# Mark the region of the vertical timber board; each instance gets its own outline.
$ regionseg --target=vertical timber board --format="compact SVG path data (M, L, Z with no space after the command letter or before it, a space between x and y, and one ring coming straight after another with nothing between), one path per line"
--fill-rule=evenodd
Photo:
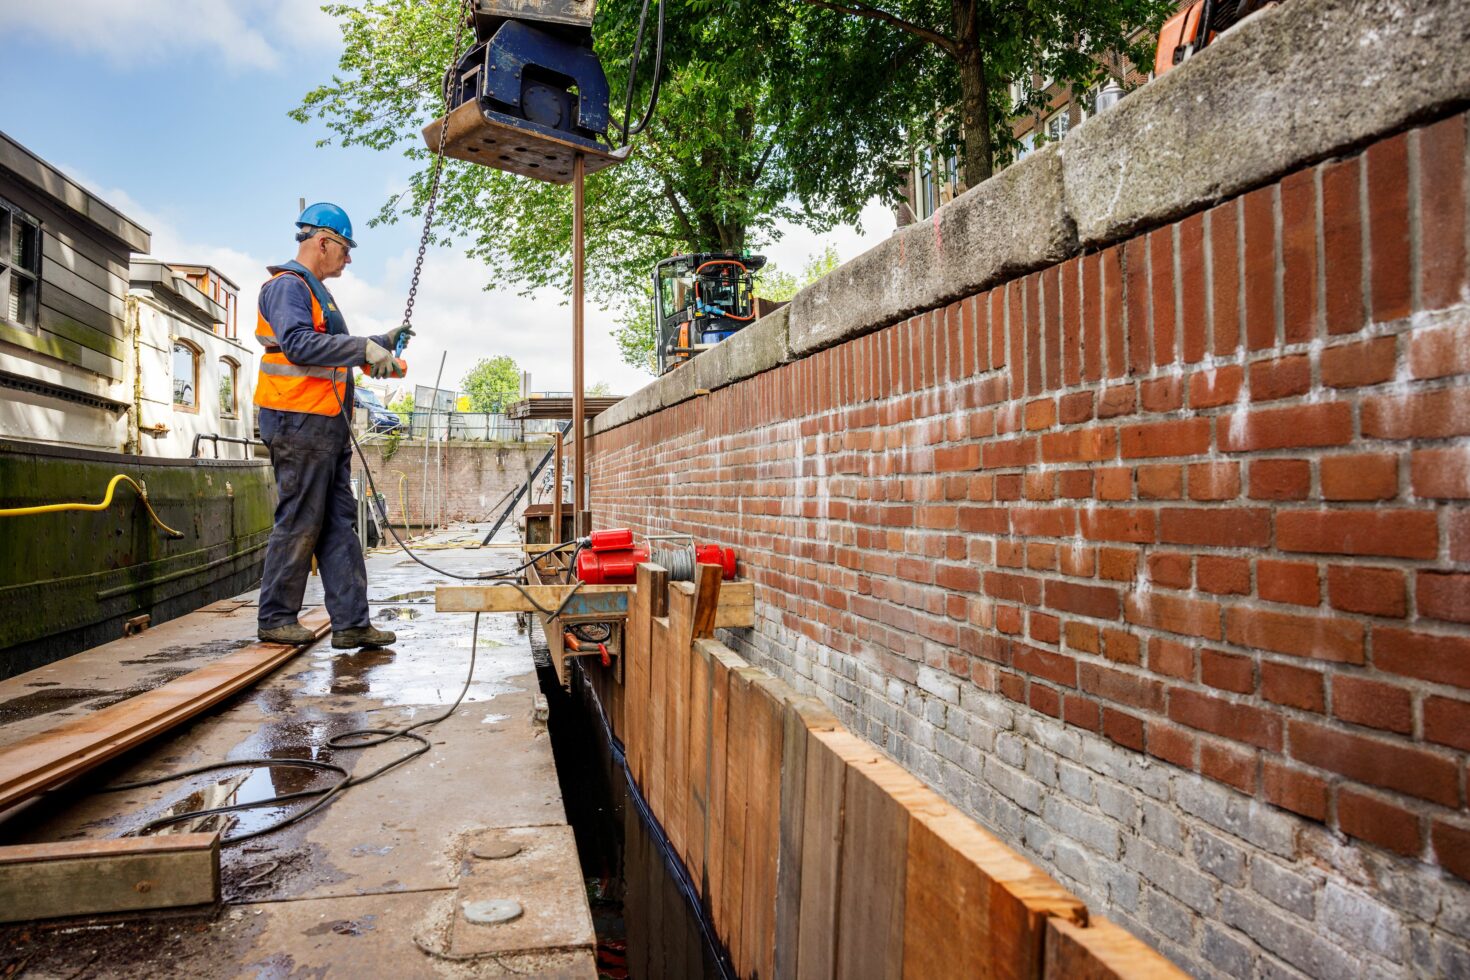
M844 796L844 814L837 929L837 976L899 978L902 973L909 811L883 783L891 765L869 746L864 758L849 763ZM818 737L833 738L840 733L823 733Z
M813 730L808 733L805 789L802 825L802 873L800 888L797 960L797 976L806 980L833 980L836 975L837 912L840 895L845 790L848 768L844 744L822 736L846 734L838 730L824 733Z
M646 750L648 702L649 698L648 675L649 606L656 566L642 562L636 571L636 590L630 598L629 613L623 636L625 723L624 747L628 766L636 784L645 795L647 790L644 774Z
M642 819L636 805L627 805L623 808L624 838L626 845L623 853L625 889L625 903L629 908L650 909L649 900L650 837L640 825ZM654 931L658 926L659 915L640 915L626 917L627 950L630 958L627 965L630 976L658 976L663 974L654 968L651 958L655 948Z
M750 965L745 961L741 941L745 847L745 820L749 788L748 783L751 675L759 675L759 670L749 667L741 667L730 672L727 717L725 799L723 846L722 892L718 897L716 908L717 924L737 972L742 977L750 976Z
M1001 980L1040 977L1047 923L1052 917L1080 923L1087 921L1086 905L1037 867L966 816L939 800L937 806L920 808L910 826L909 869L906 897L905 975L930 976L933 970L956 969L970 977Z
M667 713L668 634L670 630L667 617L652 617L650 621L649 662L649 717L645 771L648 785L645 795L654 816L666 829L666 815Z
M688 854L686 862L691 878L703 893L709 835L709 809L710 709L712 678L712 665L706 645L713 641L695 640L690 655L688 750L688 805L686 816Z
M1055 918L1047 920L1044 961L1046 980L1180 980L1184 980L1187 975L1142 941L1111 921L1097 916L1086 927Z
M763 673L752 679L748 689L747 712L750 748L747 776L746 842L741 922L744 956L753 977L770 978L774 971L775 927L774 923L778 869L785 703L795 694L787 685Z
M687 861L688 843L687 829L689 712L688 707L690 662L695 598L692 583L675 581L669 588L669 630L667 638L668 662L665 676L666 684L665 739L667 748L665 809L666 817L660 816L674 852L681 861Z
M778 872L777 879L774 976L780 980L789 980L797 976L807 770L808 732L816 730L832 731L840 727L838 720L819 701L805 697L794 697L787 703L783 717Z
M746 665L743 660L727 652L722 645L701 641L701 647L709 654L711 670L710 695L709 806L709 843L706 854L705 883L703 897L706 914L720 931L723 927L721 902L725 893L724 871L727 833L725 823L728 765L728 715L730 682L733 672Z

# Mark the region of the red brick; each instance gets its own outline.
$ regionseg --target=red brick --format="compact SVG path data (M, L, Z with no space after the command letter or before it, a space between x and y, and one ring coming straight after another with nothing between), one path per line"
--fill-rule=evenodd
M1264 500L1305 500L1310 493L1311 481L1310 463L1305 460L1283 459L1256 459L1249 463L1249 495L1251 499Z
M1316 175L1309 168L1287 176L1281 181L1280 190L1283 285L1282 293L1283 313L1283 337L1288 344L1309 340L1316 333L1317 317L1316 302L1318 293L1317 264Z
M1465 880L1470 880L1470 829L1456 826L1437 818L1432 821L1431 839L1436 859L1444 869Z
M1084 691L1106 701L1128 706L1154 714L1161 712L1164 704L1164 690L1162 682L1146 676L1083 662L1078 669L1078 686Z
M1237 693L1248 694L1255 689L1255 674L1254 663L1251 658L1213 650L1203 650L1200 657L1201 681L1208 686Z
M1184 644L1155 636L1148 641L1148 665L1150 670L1156 673L1188 680L1194 678L1195 653L1193 649Z
M1245 595L1251 592L1251 577L1249 560L1242 558L1229 558L1203 555L1198 558L1196 572L1196 584L1199 589L1215 594L1230 594Z
M1265 711L1245 703L1235 702L1177 687L1170 689L1168 715L1171 720L1183 725L1272 751L1280 751L1282 744L1282 720L1279 714Z
M1196 213L1186 218L1178 224L1177 239L1180 293L1179 318L1183 358L1186 363L1199 363L1207 353L1208 327L1206 316L1204 233L1203 214Z
M1060 696L1058 692L1044 685L1032 683L1029 690L1029 703L1032 708L1054 718L1060 718Z
M1024 678L1020 675L1008 672L1002 672L999 677L999 691L1009 699L1021 703L1025 702L1024 694L1026 683Z
M1389 453L1361 454L1322 457L1320 473L1322 498L1326 500L1366 501L1373 500L1390 500L1398 496L1398 455Z
M1364 326L1361 207L1360 192L1361 158L1354 157L1339 163L1325 165L1322 169L1323 264L1326 282L1325 313L1328 334L1353 333Z
M1041 436L1041 456L1045 462L1096 462L1115 458L1117 451L1116 431L1111 428L1095 427L1047 433Z
M1373 319L1379 322L1393 320L1406 316L1411 312L1408 147L1406 133L1373 143L1365 154L1367 173L1372 309Z
M1262 547L1269 544L1271 535L1271 512L1264 508L1196 508L1163 508L1160 512L1158 537L1161 542L1221 547Z
M1143 720L1133 715L1104 706L1103 711L1103 734L1112 741L1127 748L1142 752L1145 745Z
M1446 518L1448 528L1449 550L1449 560L1458 563L1470 563L1470 509L1461 511L1447 511Z
M1062 265L1059 270L1057 299L1059 306L1060 328L1060 354L1062 366L1062 377L1060 385L1073 386L1081 382L1082 354L1080 277L1081 273L1081 260L1072 259Z
M1021 611L1018 607L1010 606L997 606L995 613L995 625L997 630L1003 633L1014 635L1022 633L1023 628Z
M1152 297L1151 307L1154 360L1155 365L1172 364L1176 359L1176 318L1173 227L1169 226L1149 233Z
M1189 390L1189 406L1196 410L1230 404L1237 402L1244 375L1244 369L1239 365L1227 365L1219 367L1197 371L1190 375Z
M1027 567L1034 570L1056 570L1058 549L1055 545L1032 541L1027 543L1026 554Z
M1190 555L1173 552L1151 554L1148 558L1149 579L1154 583L1167 588L1188 589L1192 579L1192 560Z
M1470 702L1438 696L1429 696L1423 703L1424 740L1470 751Z
M1155 528L1154 513L1150 510L1115 508L1086 510L1080 514L1083 536L1091 540L1105 540L1147 543L1154 541Z
M1158 720L1150 719L1147 723L1147 746L1149 754L1168 762L1192 770L1195 765L1195 749L1198 738L1184 729Z
M974 592L979 590L980 580L980 573L978 569L969 566L949 565L940 565L935 567L935 584L942 588L957 591Z
M1361 425L1364 437L1398 439L1423 438L1444 438L1470 434L1470 386L1393 396L1364 399L1361 410Z
M1267 759L1263 764L1263 792L1266 800L1275 805L1315 820L1325 822L1328 811L1328 788L1325 781L1305 771L1297 770Z
M1408 690L1398 686L1360 677L1335 675L1332 682L1332 715L1344 721L1401 734L1411 734L1413 727L1412 699Z
M1275 307L1277 258L1274 223L1275 186L1266 186L1243 196L1245 313L1244 322L1248 350L1259 350L1275 346L1277 336Z
M1319 574L1316 566L1308 563L1260 559L1257 563L1257 588L1260 599L1306 606L1318 606L1321 600Z
M1060 623L1056 617L1040 613L1032 609L1028 617L1028 634L1032 640L1041 643L1054 645L1059 643L1060 637Z
M1120 431L1122 457L1129 458L1201 455L1209 451L1211 440L1211 419L1195 418L1122 427Z
M1128 384L1109 387L1104 389L1098 408L1097 417L1101 419L1131 414L1137 409L1137 394L1133 385Z
M1089 578L1094 576L1096 568L1096 554L1093 548L1076 544L1072 544L1060 548L1058 553L1059 557L1059 566L1064 575Z
M1201 463L1191 464L1188 469L1188 486L1190 499L1198 501L1220 501L1233 499L1239 496L1241 491L1240 464L1233 462Z
M1127 331L1127 358L1130 374L1146 374L1151 366L1150 348L1148 269L1148 241L1146 236L1140 236L1123 243L1123 268Z
M1380 627L1374 629L1372 635L1374 664L1379 670L1463 688L1470 689L1470 637L1435 634L1395 628Z
M1319 725L1293 720L1289 724L1290 753L1293 758L1373 786L1389 789L1451 807L1458 807L1460 800L1458 766L1449 759L1431 752L1401 744L1330 729Z
M1070 425L1090 420L1093 416L1094 393L1090 391L1081 391L1065 395L1060 398L1058 420L1064 425Z
M1144 411L1157 413L1174 411L1182 407L1184 394L1182 380L1179 375L1171 375L1140 382L1140 401Z
M1074 694L1066 694L1063 699L1063 722L1074 725L1095 733L1101 730L1101 711L1098 703L1090 699Z
M1420 617L1470 624L1470 574L1422 571L1416 574L1416 606Z
M1417 857L1422 851L1422 837L1418 815L1403 808L1345 786L1338 794L1338 826L1346 834L1376 844L1409 857Z
M1075 658L1030 647L1018 645L1013 653L1012 666L1016 669L1034 677L1040 677L1066 687L1077 687L1077 664Z
M1103 332L1102 282L1101 255L1095 253L1084 257L1080 260L1081 292L1081 347L1083 380L1096 381L1102 376Z
M1324 674L1320 671L1297 667L1272 661L1263 661L1261 668L1261 694L1267 701L1318 713L1325 713Z
M1012 533L1020 535L1047 537L1069 537L1075 533L1076 521L1076 512L1072 507L1053 506L1045 507L1011 508L1011 523Z
M980 464L980 447L973 443L958 446L934 449L934 468L936 472L968 471L978 469Z
M1459 301L1466 282L1465 203L1465 115L1457 114L1418 131L1420 270L1420 308L1432 310L1448 306Z
M1176 464L1161 464L1139 467L1137 471L1137 486L1140 499L1154 499L1177 500L1183 498L1183 467Z
M1311 365L1307 355L1296 355L1278 359L1258 361L1251 364L1249 371L1251 400L1256 402L1276 400L1304 394L1311 386Z
M1276 546L1281 551L1384 556L1407 558L1435 558L1438 552L1438 528L1434 512L1421 510L1337 511L1283 511L1276 515Z
M1103 651L1108 660L1117 663L1123 663L1135 666L1141 666L1140 641L1136 635L1120 630L1110 629L1103 632Z
M1099 501L1118 501L1132 499L1132 469L1125 467L1099 468L1096 472L1096 496Z
M1240 269L1239 228L1240 200L1236 199L1217 206L1208 213L1212 258L1212 347L1216 356L1227 356L1238 349L1240 341Z
M1199 769L1202 775L1233 787L1253 796L1256 788L1257 754L1236 750L1209 740L1202 740L1200 744L1200 762Z
M1344 401L1233 413L1219 418L1219 441L1221 452L1236 452L1301 447L1320 447L1344 445L1351 441L1353 432L1351 406Z
M1328 592L1330 604L1336 609L1373 615L1401 618L1406 615L1407 609L1405 578L1402 570L1390 568L1371 568L1354 565L1331 565L1328 570Z
M1059 496L1065 499L1083 499L1091 496L1093 489L1093 472L1089 470L1067 470L1059 473Z
M1108 548L1100 548L1098 552L1098 569L1100 578L1111 581L1131 582L1135 580L1137 572L1138 552L1130 549Z
M1364 627L1353 621L1321 616L1302 616L1237 605L1228 611L1226 637L1235 645L1262 649L1325 661L1361 664L1365 662L1364 645Z
M1047 607L1088 617L1111 620L1117 619L1121 609L1119 594L1116 589L1098 586L1081 585L1048 579L1046 583L1045 598Z
M1025 429L1030 430L1036 430L1050 428L1056 424L1056 400L1051 398L1029 401L1025 407Z
M1412 454L1410 464L1410 477L1413 493L1418 497L1436 499L1470 499L1470 446L1457 446L1453 448L1418 450Z
M1421 379L1437 378L1470 373L1470 323L1453 323L1445 326L1417 330L1409 335L1408 360L1411 376Z
M1221 639L1220 610L1218 603L1179 596L1173 596L1152 592L1134 592L1127 596L1125 602L1125 620L1136 625L1147 626L1173 633L1216 640Z
M985 594L1001 600L1017 602L1030 606L1041 605L1043 583L1041 579L998 572L987 572L984 576L984 590Z
M1336 388L1350 388L1384 383L1393 379L1396 368L1397 339L1391 335L1324 349L1321 356L1321 378L1324 385Z
M1075 620L1067 621L1064 629L1068 647L1077 651L1096 654L1101 651L1100 638L1100 631L1096 626Z

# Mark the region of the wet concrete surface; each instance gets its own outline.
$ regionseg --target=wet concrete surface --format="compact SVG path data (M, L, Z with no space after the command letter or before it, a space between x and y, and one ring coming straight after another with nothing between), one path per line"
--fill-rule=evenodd
M454 715L420 731L432 742L428 752L344 794L299 823L221 850L223 908L202 916L37 924L0 930L0 977L24 963L26 976L316 977L323 976L594 975L590 923L581 946L558 940L558 950L501 951L464 960L434 946L431 938L457 920L455 900L473 866L463 851L470 836L495 828L524 828L566 841L576 868L548 734L532 717L538 689L530 650L510 615L481 616L474 676ZM164 816L328 787L339 774L286 763L294 758L331 763L360 774L408 753L418 744L403 739L366 749L330 746L331 737L364 728L393 728L443 714L463 689L470 655L472 616L435 612L431 584L448 580L390 551L368 556L369 594L375 622L398 633L398 642L384 650L336 651L324 639L231 701L0 822L0 838L7 843L122 836ZM33 734L114 698L215 660L254 638L254 594L246 594L143 633L0 683L0 713L10 704L13 720L0 720L0 745ZM223 829L227 837L257 830L312 801L188 821L174 830ZM427 561L463 573L514 565L517 552L486 549L427 551ZM267 761L262 765L204 773L150 787L100 794L99 787L155 777L226 759ZM589 919L579 877L547 900L565 903L568 917ZM320 579L312 578L305 602L320 602Z

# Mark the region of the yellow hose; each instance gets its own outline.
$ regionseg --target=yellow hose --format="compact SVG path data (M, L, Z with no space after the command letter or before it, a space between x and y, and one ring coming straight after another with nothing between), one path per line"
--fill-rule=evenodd
M152 522L172 538L183 538L184 534L164 524L153 509L147 498L145 490L137 481L125 474L117 474L110 480L103 500L98 504L76 503L67 503L0 509L0 517L12 517L71 511L102 511L111 506L116 486L121 482L126 481L136 490Z

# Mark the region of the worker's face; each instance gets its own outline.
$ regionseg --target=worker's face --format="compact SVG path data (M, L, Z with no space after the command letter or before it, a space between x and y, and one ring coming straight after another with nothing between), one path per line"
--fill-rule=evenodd
M326 279L340 276L344 270L351 262L350 249L343 240L328 233L319 233L314 240L318 244L322 271L320 278Z

